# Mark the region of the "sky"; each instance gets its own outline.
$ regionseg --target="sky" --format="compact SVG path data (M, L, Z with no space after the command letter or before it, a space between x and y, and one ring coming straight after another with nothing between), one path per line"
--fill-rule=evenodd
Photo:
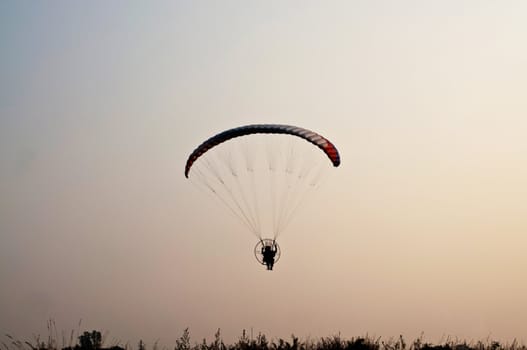
M237 339L244 329L274 337L366 336L415 338L420 335L434 343L445 339L527 341L527 279L527 164L527 42L526 1L227 1L45 1L1 1L0 15L0 331L25 340L38 333L47 338L47 321L53 319L59 332L96 329L107 333L107 343L158 343L171 347L187 326L194 342L211 339L219 327L226 342ZM328 137L340 151L342 163L312 195L280 238L282 256L272 272L265 271L252 256L256 239L222 207L191 184L183 173L187 156L205 139L228 128L255 123L276 123L302 126Z

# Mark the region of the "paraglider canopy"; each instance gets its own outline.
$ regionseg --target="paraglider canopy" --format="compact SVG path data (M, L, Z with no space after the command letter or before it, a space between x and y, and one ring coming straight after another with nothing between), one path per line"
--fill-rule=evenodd
M294 126L274 124L254 124L230 129L220 133L208 139L195 149L189 157L185 167L185 177L188 178L188 174L194 162L203 154L213 147L230 139L246 135L257 134L287 134L300 137L317 146L325 152L335 167L340 166L340 157L337 149L331 142L320 135L316 133L306 129Z
M219 133L202 142L189 156L184 171L186 177L217 199L243 224L260 240L271 236L273 241L287 226L309 192L319 184L328 168L337 167L340 163L340 155L334 144L319 134L309 130L295 126L275 124L255 124L233 128Z

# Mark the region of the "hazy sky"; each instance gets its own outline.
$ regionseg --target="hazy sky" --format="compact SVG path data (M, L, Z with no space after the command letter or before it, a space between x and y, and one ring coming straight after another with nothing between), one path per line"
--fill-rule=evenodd
M184 328L189 327L194 341L209 337L220 327L227 342L237 338L245 327L274 337L343 335L418 336L436 342L444 335L470 340L527 338L527 164L527 2L523 1L169 1L165 2L77 1L1 1L0 11L0 331L28 340L33 333L47 335L46 320L54 318L60 331L75 329L82 318L81 330L110 331L109 340L159 342L171 347ZM273 272L267 272L253 259L254 236L182 176L187 155L204 139L227 128L253 123L279 123L303 126L329 137L341 151L342 163L296 217L280 240L283 256Z

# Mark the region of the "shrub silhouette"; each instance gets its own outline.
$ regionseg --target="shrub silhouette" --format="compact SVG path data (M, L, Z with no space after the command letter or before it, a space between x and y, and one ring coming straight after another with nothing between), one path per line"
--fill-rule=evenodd
M102 344L102 336L100 332L95 330L94 329L91 333L86 331L80 336L79 337L79 348L82 350L96 350L101 348Z

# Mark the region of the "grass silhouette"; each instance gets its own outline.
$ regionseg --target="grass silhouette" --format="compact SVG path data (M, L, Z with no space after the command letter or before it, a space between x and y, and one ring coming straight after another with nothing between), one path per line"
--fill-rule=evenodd
M214 339L208 343L205 338L199 343L192 343L189 328L185 328L172 349L165 347L160 349L156 341L149 349L141 339L137 346L132 346L128 343L123 344L119 341L115 341L110 345L105 344L108 333L102 334L97 331L71 332L67 338L62 332L62 342L59 346L58 335L54 321L48 321L48 335L45 341L39 336L35 336L33 341L22 341L9 334L4 335L4 340L0 341L3 350L154 350L303 350L527 350L527 346L520 344L515 340L511 343L504 344L489 339L485 341L469 342L448 338L439 344L433 344L423 341L423 335L408 344L402 336L385 340L369 336L353 337L349 339L342 338L340 334L316 339L301 340L293 334L290 339L277 338L270 339L264 334L260 333L254 338L248 336L246 330L243 330L241 336L232 344L225 344L222 338L220 328L214 335Z

